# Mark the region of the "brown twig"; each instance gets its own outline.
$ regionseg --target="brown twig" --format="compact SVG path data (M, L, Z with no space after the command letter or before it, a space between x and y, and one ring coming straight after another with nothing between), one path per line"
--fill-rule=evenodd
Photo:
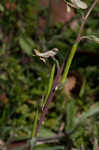
M93 4L91 6L83 19L82 22L80 29L80 30L77 37L76 42L79 43L81 39L81 35L83 31L84 27L85 24L90 14L98 1L99 0L94 0Z
M62 65L60 65L62 66L58 68L56 76L54 81L53 84L51 92L48 98L48 100L43 109L42 112L39 122L38 122L35 134L36 137L37 135L38 131L42 123L42 121L43 121L48 110L48 108L54 96L56 91L56 87L58 86L61 75L64 67L65 62L67 58L67 55L66 58Z
M54 144L58 143L61 143L65 137L67 139L66 142L72 144L70 145L74 145L72 141L68 136L67 134L62 133L60 134L61 135L57 134L53 136L47 137L37 137L36 140L36 145L43 144L51 144L56 143ZM23 149L23 147L30 150L30 144L29 144L31 140L30 138L25 138L27 139L14 140L14 139L9 143L6 145L7 144L3 144L3 148L6 148L6 150L14 150L12 149L17 148L22 147Z

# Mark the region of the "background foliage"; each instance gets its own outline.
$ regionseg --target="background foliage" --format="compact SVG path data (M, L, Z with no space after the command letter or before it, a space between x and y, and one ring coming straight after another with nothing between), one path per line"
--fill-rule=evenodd
M65 56L71 48L76 38L80 25L81 17L86 11L78 13L75 9L72 16L68 21L64 20L63 22L58 21L53 25L50 21L50 17L52 14L50 3L44 7L41 4L39 0L24 0L19 1L15 0L4 0L0 2L0 139L8 141L9 137L11 138L22 139L23 137L27 138L31 136L33 122L37 106L41 112L40 103L46 93L48 85L51 69L54 61L50 58L45 65L36 55L34 58L33 54L35 54L33 50L34 48L39 49L42 53L55 47L59 48L59 51L56 58L60 64L61 64ZM98 100L99 90L99 45L91 41L87 40L82 40L79 47L72 64L70 72L68 78L69 81L67 86L62 90L58 90L52 103L48 114L41 129L40 128L39 137L44 135L47 137L55 135L60 132L70 131L74 128L73 123L83 112L87 112ZM85 147L85 149L92 149L96 146L98 146L95 141L99 142L99 117L96 113L92 113L96 115L90 119L85 117L86 121L84 125L77 129L71 137L74 144L72 148L81 149L81 147ZM87 34L91 35L92 34L99 35L99 10L99 5L98 3L88 20L86 26L84 30L84 35ZM60 150L66 148L66 138L63 141L59 143L59 146L53 145L53 150ZM52 145L45 144L44 147L36 147L37 150L48 149L48 150L52 149ZM64 128L61 130L62 123ZM97 106L93 109L97 110ZM61 10L57 7L58 11Z

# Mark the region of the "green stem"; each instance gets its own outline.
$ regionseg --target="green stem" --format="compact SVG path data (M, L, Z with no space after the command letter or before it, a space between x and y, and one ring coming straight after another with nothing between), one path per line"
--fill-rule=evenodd
M53 64L53 65L50 76L48 87L46 96L43 102L43 107L44 107L47 101L52 88L54 78L55 70L55 64Z
M76 42L73 46L69 55L66 65L63 75L61 83L64 83L65 82L70 68L71 64L72 61L78 46L78 42Z

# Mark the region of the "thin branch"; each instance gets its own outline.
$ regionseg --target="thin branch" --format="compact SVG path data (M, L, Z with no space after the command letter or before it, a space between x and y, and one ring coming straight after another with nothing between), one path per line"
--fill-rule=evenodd
M62 67L59 67L54 81L53 84L53 86L50 94L48 98L48 100L43 110L39 121L37 125L36 131L35 132L35 136L37 136L39 129L44 119L46 114L48 111L49 106L55 94L56 90L56 88L59 84L60 79L64 68L64 66L67 60L67 56L66 56L64 61L62 65L60 66ZM80 38L83 31L84 26L88 18L88 17L98 1L99 0L95 0L89 9L87 13L82 21L81 27L77 37L76 41L74 44L74 46L76 42L77 43L81 42L80 41Z
M64 61L62 65L60 65L62 66L58 68L57 73L55 79L53 83L53 86L50 94L48 98L48 100L43 109L42 112L39 122L38 122L35 134L36 137L38 132L38 131L42 123L42 121L43 121L48 110L48 108L54 96L56 91L56 87L58 86L61 75L64 67L65 61ZM67 57L66 56L66 58L67 58Z
M78 44L80 42L80 38L84 28L86 22L90 14L98 1L99 0L94 0L93 4L92 4L87 13L83 19L82 22L79 33L78 34L76 41Z

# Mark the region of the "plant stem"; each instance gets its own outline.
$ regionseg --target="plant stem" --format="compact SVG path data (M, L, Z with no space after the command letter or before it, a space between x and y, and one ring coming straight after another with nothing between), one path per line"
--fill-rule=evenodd
M94 0L94 1L88 11L85 16L82 20L82 22L79 33L78 34L76 41L77 42L79 43L81 39L81 35L83 31L84 27L85 24L90 14L98 1L99 0Z
M35 136L37 136L38 132L43 120L44 120L46 114L48 110L50 104L55 94L55 91L57 90L55 90L59 83L60 77L63 70L63 69L65 62L65 60L62 65L60 65L62 66L58 68L56 76L53 83L52 89L49 96L47 101L42 111L42 113L39 121L36 128L35 132Z
M83 31L84 27L85 24L90 14L98 1L99 0L95 0L89 9L85 16L82 20L82 22L78 35L76 40L71 50L70 54L68 58L67 63L65 67L62 79L62 81L60 82L64 83L67 77L71 64L75 54L78 47L78 45L81 39L81 35Z
M56 88L59 84L59 81L61 77L65 62L66 62L66 58L67 60L67 61L64 71L62 79L62 83L63 82L65 81L69 71L71 64L72 61L76 51L81 38L81 35L83 31L84 27L85 24L88 18L88 17L98 1L99 0L94 0L93 4L92 4L84 18L83 18L79 33L78 34L77 38L73 46L69 55L68 60L66 55L64 62L62 63L61 67L59 67L54 81L53 84L52 89L48 98L46 105L45 105L43 110L39 121L36 128L35 132L35 136L37 136L38 132L43 120L44 120L45 116L48 111L49 105L51 102L55 94Z

